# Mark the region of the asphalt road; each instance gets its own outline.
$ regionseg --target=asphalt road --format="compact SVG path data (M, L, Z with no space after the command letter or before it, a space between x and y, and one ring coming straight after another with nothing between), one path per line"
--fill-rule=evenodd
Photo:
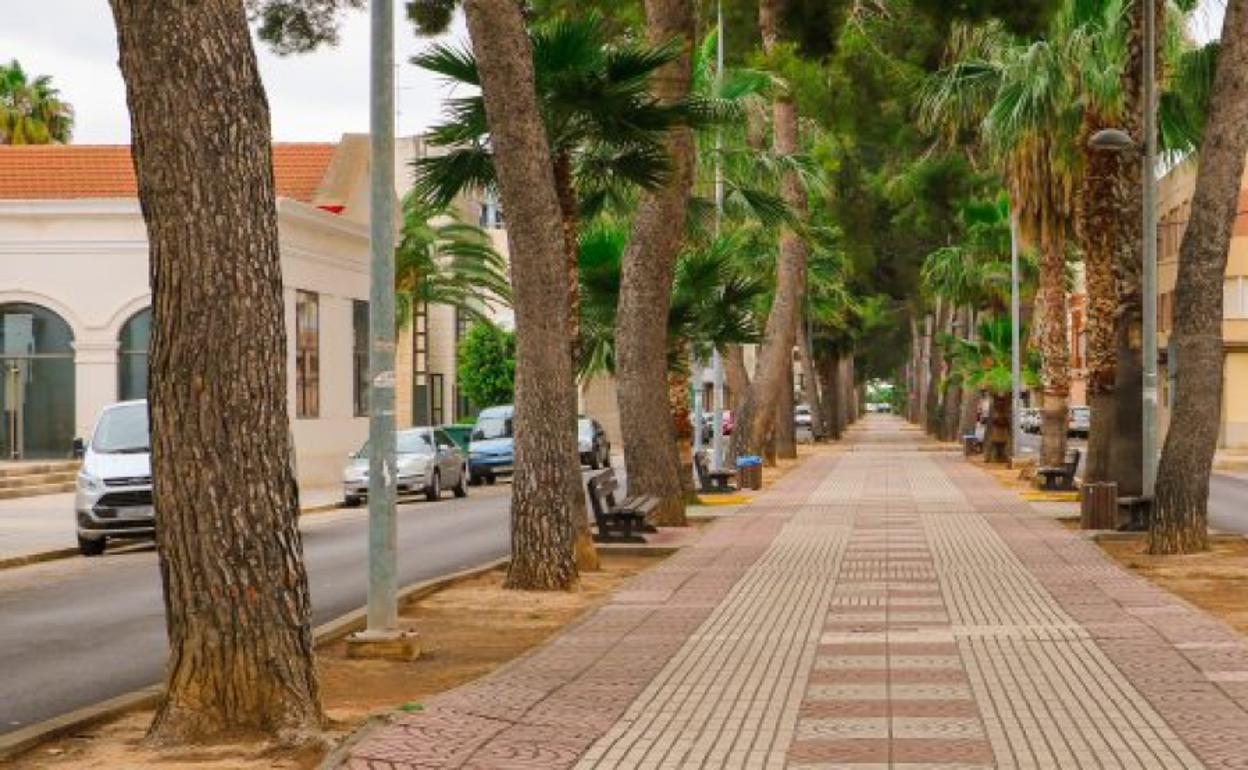
M154 550L146 547L90 559L78 558L0 571L0 734L160 681L167 654L161 588ZM473 488L467 499L406 503L399 508L399 564L401 586L475 566L506 555L509 550L509 485ZM367 519L364 509L343 510L307 516L303 524L305 556L309 571L315 625L363 606L366 597Z

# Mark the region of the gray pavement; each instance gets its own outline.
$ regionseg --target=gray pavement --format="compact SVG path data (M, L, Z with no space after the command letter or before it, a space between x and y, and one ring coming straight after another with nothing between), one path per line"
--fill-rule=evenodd
M0 734L158 682L163 674L166 644L160 580L153 548L149 546L110 552L96 559L75 558L0 571ZM474 488L468 498L402 504L399 513L400 584L408 584L476 566L509 553L509 486ZM309 571L315 623L321 623L364 605L366 592L367 517L364 509L341 510L311 516L303 521L305 556ZM70 523L69 536L72 545L72 520L57 500L41 500L57 518Z

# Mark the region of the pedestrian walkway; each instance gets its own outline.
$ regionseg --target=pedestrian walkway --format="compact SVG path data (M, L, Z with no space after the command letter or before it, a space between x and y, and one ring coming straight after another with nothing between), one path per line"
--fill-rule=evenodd
M872 415L851 432L841 447L820 453L757 498L746 514L716 523L698 543L628 583L605 605L540 648L488 677L432 699L422 713L406 715L364 737L345 762L350 768L795 768L1159 768L1248 767L1248 638L1116 566L1093 544L1042 515L952 452L941 452L897 418Z

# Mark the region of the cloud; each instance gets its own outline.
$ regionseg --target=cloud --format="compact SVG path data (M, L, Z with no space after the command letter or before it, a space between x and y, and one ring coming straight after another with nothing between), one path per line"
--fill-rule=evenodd
M5 58L17 58L29 73L50 75L64 98L74 106L76 113L75 143L128 143L130 138L124 85L117 65L117 48L112 16L104 0L44 0L5 9L5 20L0 32L0 50ZM307 55L279 57L257 42L258 57L271 108L274 138L282 141L337 139L342 133L368 131L368 20L365 12L354 12L344 20L340 45ZM416 37L402 15L402 3L397 3L396 39L398 126L399 134L418 133L437 120L445 90L436 78L408 64L408 58L430 43ZM461 21L450 35L461 39L467 35Z

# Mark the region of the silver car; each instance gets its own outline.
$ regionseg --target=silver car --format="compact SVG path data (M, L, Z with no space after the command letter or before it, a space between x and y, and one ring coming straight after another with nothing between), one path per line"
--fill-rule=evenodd
M469 479L467 459L451 438L442 429L425 427L404 430L396 432L397 480L398 495L424 494L430 502L440 499L444 488L451 488L456 497L466 497ZM369 482L369 447L367 443L352 456L343 474L344 501L349 506L356 506L367 498Z

